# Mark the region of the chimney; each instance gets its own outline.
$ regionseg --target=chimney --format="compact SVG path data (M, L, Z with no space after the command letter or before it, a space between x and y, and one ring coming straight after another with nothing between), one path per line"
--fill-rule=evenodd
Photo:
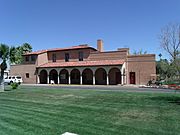
M97 49L99 52L103 52L104 51L103 48L103 41L100 39L98 39L97 42Z

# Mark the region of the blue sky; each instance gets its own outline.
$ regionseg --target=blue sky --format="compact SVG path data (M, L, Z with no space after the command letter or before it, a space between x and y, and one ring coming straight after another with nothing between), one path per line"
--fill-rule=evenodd
M131 51L143 49L149 53L154 53L158 54L162 51L163 57L168 57L161 49L159 44L158 35L160 34L161 28L170 23L180 23L180 0L0 0L0 43L4 43L10 45L20 45L26 42L31 44L34 50L48 49L49 48L66 47L81 44L88 44L96 48L96 39L103 39L105 50L115 50L121 47L129 47Z

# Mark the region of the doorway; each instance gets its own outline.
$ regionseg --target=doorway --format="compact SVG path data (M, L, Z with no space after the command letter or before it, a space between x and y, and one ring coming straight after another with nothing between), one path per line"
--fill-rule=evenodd
M136 80L135 79L135 72L130 72L130 84L135 84Z

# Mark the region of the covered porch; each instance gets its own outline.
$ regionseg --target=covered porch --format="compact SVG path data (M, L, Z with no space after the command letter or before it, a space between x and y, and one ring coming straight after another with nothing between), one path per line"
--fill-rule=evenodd
M111 62L110 64L102 63L107 65L98 65L99 63L92 64L95 66L87 65L87 61L83 66L81 65L71 66L73 65L66 67L59 65L48 66L48 65L40 67L36 70L38 71L37 82L39 84L71 84L90 85L111 85L124 84L126 83L125 69L125 64L121 62L122 63L117 64L117 60L115 64ZM82 64L82 62L75 62L78 63ZM66 63L69 64L70 62Z

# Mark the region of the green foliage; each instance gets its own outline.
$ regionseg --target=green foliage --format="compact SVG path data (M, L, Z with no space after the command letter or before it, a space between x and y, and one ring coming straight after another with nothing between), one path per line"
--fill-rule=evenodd
M2 60L8 62L6 61L14 62L15 48L16 47L9 47L8 45L4 44L0 44L0 51L2 56Z
M9 53L10 59L11 62L15 62L16 51L16 47L11 47L10 50L10 55Z
M178 73L180 77L180 54L178 58L176 58L173 62L172 60L172 65L173 65L177 73L177 75Z
M156 73L160 75L160 80L163 79L165 79L167 76L167 74L169 66L169 61L168 63L167 59L161 59L161 60L156 62Z
M19 46L14 50L16 50L15 55L15 62L13 63L18 64L19 64L23 62L23 59L22 55L29 52L32 52L32 46L30 44L26 43L22 44L24 45Z
M135 55L140 55L147 54L147 51L143 51L143 49L138 50L140 51L135 50L133 53Z
M19 85L18 83L14 82L12 83L11 84L11 88L13 89L17 89Z
M2 62L0 66L1 70L0 82L1 88L2 89L4 90L4 83L1 82L3 82L4 74L4 70L8 69L7 68L7 62L13 63L15 60L15 47L9 47L9 46L4 44L0 44L0 49L2 60Z
M2 60L3 62L1 64L1 71L2 75L1 75L3 79L4 71L5 69L6 71L7 66L7 62L10 61L10 62L14 62L14 55L16 54L13 53L14 47L9 47L9 46L4 44L0 44L0 51L2 56Z
M9 57L9 46L5 45L6 44L1 44L0 47L0 49L2 57L3 60L7 60Z
M160 36L159 36L161 48L165 51L166 51L169 56L170 56L171 61L170 67L171 65L170 69L172 73L173 71L173 75L174 74L180 78L180 24L176 23L174 24L169 24L162 29L161 32Z
M156 64L156 73L159 74L159 80L174 81L176 77L177 79L179 75L179 73L177 69L175 63L174 65L174 61L172 62L170 62L166 59L160 59L160 61L157 61Z
M162 83L165 85L173 84L180 85L180 82L175 81L171 80L169 80Z

